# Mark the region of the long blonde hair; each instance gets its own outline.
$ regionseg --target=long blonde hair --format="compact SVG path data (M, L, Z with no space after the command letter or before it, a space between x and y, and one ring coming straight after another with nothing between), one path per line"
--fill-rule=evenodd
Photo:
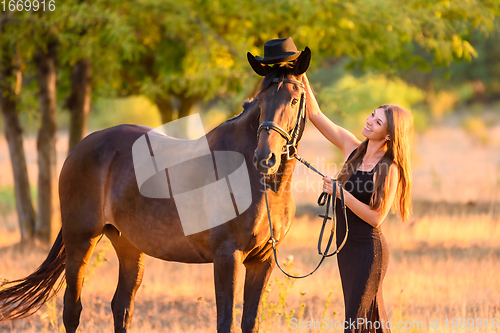
M375 170L377 175L373 193L370 202L370 207L375 210L380 210L384 208L386 204L387 191L386 190L388 172L391 165L395 163L399 172L399 176L396 194L393 204L391 208L398 211L404 222L412 213L411 194L412 181L410 159L410 145L413 134L413 117L411 113L401 106L390 104L378 106L383 109L387 119L388 131L390 139L387 143L387 151L377 165ZM368 144L368 138L359 145L355 154L346 161L337 178L344 184L348 181L354 171L358 169L366 152Z

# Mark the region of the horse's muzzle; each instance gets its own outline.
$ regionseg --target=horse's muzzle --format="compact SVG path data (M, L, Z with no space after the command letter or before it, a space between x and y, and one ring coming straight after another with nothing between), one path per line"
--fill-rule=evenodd
M277 170L276 166L277 164L277 158L275 154L271 152L260 154L256 151L254 155L253 162L254 165L259 173L263 174L268 175L274 174Z

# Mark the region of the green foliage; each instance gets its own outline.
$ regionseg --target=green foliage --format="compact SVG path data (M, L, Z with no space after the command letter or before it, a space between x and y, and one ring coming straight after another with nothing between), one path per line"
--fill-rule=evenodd
M0 185L0 223L3 223L9 230L15 226L10 223L13 220L9 218L12 214L16 212L16 202L14 188L13 186L6 186ZM37 190L34 186L30 188L32 197L35 203L36 202L37 194ZM9 169L8 172L12 172Z
M318 97L322 111L335 121L341 123L347 128L356 132L362 128L366 117L377 107L384 104L396 104L411 110L412 106L420 102L424 99L424 92L418 88L409 85L397 78L388 78L382 75L367 74L359 78L349 75L345 75L334 84L324 88L319 92Z
M20 98L21 110L33 110L36 106L36 81L34 75L33 59L39 49L46 50L48 43L56 45L57 71L58 79L57 83L58 97L61 107L69 91L71 83L70 78L72 67L78 60L90 58L94 68L92 79L94 90L104 95L115 94L122 80L119 75L125 60L129 61L136 57L141 47L129 21L133 16L133 3L114 0L98 0L90 2L77 0L68 0L61 2L56 2L56 9L52 11L28 11L2 12L0 16L0 44L6 46L0 50L9 50L16 55L17 65L22 72L24 80Z
M328 318L327 311L331 301L331 297L333 294L333 292L329 292L328 295L321 318ZM332 314L332 317L338 313L335 310ZM323 326L322 324L319 333L323 332Z
M298 322L303 320L303 318L306 306L304 299L307 294L307 291L300 291L300 304L298 313L295 317L296 311L293 309L289 310L288 297L293 290L294 282L295 280L285 275L284 278L276 277L275 282L269 282L268 285L264 291L261 303L262 309L260 323L262 330L266 332L272 331L272 327L276 327L276 321L281 320L285 322L288 327L292 318L296 318ZM283 267L286 271L292 271L294 266L293 261L293 256L290 256L282 263ZM330 292L324 306L323 318L326 318L325 315L330 304L332 292ZM294 331L290 328L288 328L290 332ZM291 274L297 277L297 274Z
M143 96L138 97L132 97L111 99L101 98L97 99L93 106L94 111L91 118L89 120L89 127L93 130L97 130L121 124L135 124L153 127L157 127L161 125L160 117L156 106Z
M374 68L389 72L416 64L421 68L430 68L430 63L447 65L458 59L472 60L477 54L471 43L472 32L482 36L493 30L493 22L498 13L498 3L479 0L457 1L409 0L356 0L348 2L323 0L286 0L275 2L260 0L245 1L221 0L196 0L174 1L147 0L128 2L113 0L97 0L92 2L68 0L58 3L55 11L38 12L26 11L1 14L0 43L8 43L20 58L20 66L25 77L31 78L31 60L38 48L54 41L58 46L58 92L61 100L67 97L71 67L80 59L91 58L93 66L93 92L100 96L124 96L141 93L153 101L160 96L209 100L216 96L226 96L235 92L247 95L253 90L259 79L251 70L246 61L246 51L261 56L263 44L270 39L292 36L299 49L309 46L313 51L313 68L325 62L341 58L349 59L349 68ZM34 96L36 91L29 88L25 95ZM23 101L33 104L29 97L22 97Z
M484 120L479 116L469 116L462 120L461 126L466 132L474 141L484 145L488 144L490 142L490 138L488 135L487 126Z
M292 36L299 49L309 46L313 51L313 67L328 59L343 57L350 59L350 67L375 68L390 72L399 67L407 68L414 64L428 68L430 61L414 50L420 48L431 54L433 63L446 65L457 59L472 59L477 54L468 40L472 30L484 34L492 29L495 16L498 12L498 4L479 0L462 1L400 0L357 0L348 2L319 0L289 0L274 2L258 0L240 2L229 0L197 0L175 1L145 0L135 4L134 16L128 19L141 45L139 59L134 59L126 69L124 91L138 91L153 100L159 96L179 96L205 100L234 91L251 91L256 83L256 76L246 62L246 51L262 56L262 45L269 39Z
M426 112L426 111L416 107L412 109L412 113L414 118L414 130L418 132L423 132L429 129L432 120L428 112Z
M95 270L100 267L104 264L108 262L108 260L105 255L112 247L112 246L111 242L106 239L103 242L103 246L97 252L93 257L93 258L89 263L86 274L87 281L95 275ZM101 240L100 238L99 241Z
M431 66L429 72L424 72L420 71L416 68L405 71L400 70L398 74L406 81L414 84L429 92L436 92L443 89L452 90L458 94L459 105L470 101L485 102L497 99L500 94L500 23L496 22L494 30L489 32L487 36L478 32L471 33L470 41L477 53L477 57L469 61L459 61L451 63L449 67L441 67ZM417 51L427 60L431 59L429 56L424 54L424 50Z
M290 293L294 283L293 279L287 276L283 280L278 277L276 277L274 286L270 281L263 294L262 301L261 324L265 332L269 330L272 326L276 324L276 320L283 320L288 324L293 317L295 312L294 310L288 310L287 303L287 298ZM293 268L293 260L288 260L283 263L283 268L289 270ZM302 297L305 296L301 292L301 308L299 314L303 314L303 308L305 308L305 304L303 304ZM273 300L269 297L277 288L277 300Z
M161 2L152 0L141 2L131 23L142 46L140 58L130 63L123 74L127 79L124 90L143 93L153 100L159 96L169 95L209 99L216 95L241 88L242 79L249 79L247 70L242 70L242 64L246 62L246 46L235 42L233 38L243 36L238 28L240 7L246 4L229 1L171 1Z
M473 84L469 83L463 83L461 84L457 84L456 87L455 92L459 101L464 102L470 100L474 95L474 89Z
M455 92L446 90L442 90L435 92L431 91L427 93L427 100L432 117L436 120L442 120L443 116L451 112L457 105L459 100L457 95Z
M475 44L490 48L499 43L483 43L484 37L494 29L494 22L499 13L499 3L480 0L457 1L409 0L356 0L347 2L323 0L287 0L272 2L261 0L242 1L224 0L195 0L175 1L145 0L130 2L111 0L97 0L92 2L70 0L57 3L57 10L43 12L23 11L0 14L0 43L9 45L19 58L19 65L26 79L20 96L22 110L35 110L36 87L33 82L32 59L37 50L51 42L57 43L58 73L58 96L61 107L69 91L71 68L79 59L92 58L93 71L92 75L94 95L110 97L143 94L153 101L160 96L168 99L172 97L206 101L218 96L246 96L252 92L259 80L248 64L246 58L247 50L256 55L263 55L263 45L268 39L292 36L299 49L309 46L313 50L312 70L327 63L336 68L374 69L392 74L398 68L431 68L435 65L448 65L454 61L462 59L470 61L477 56L481 64L476 77L486 77L492 67L486 67L493 60L474 49ZM427 104L439 106L432 114L444 114L454 98L436 93L438 102ZM348 85L354 78L347 76L341 84ZM324 98L340 105L346 102L333 100L328 95ZM491 74L492 88L500 85ZM424 86L417 83L421 89L432 91ZM329 79L324 85L336 84ZM397 96L387 94L389 101ZM236 109L231 101L231 113Z

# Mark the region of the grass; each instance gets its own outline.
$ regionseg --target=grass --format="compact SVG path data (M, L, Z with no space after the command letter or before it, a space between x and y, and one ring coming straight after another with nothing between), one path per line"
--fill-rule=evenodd
M403 223L394 218L389 218L383 227L391 252L389 269L384 282L384 297L390 320L395 326L398 321L423 322L425 327L414 332L453 332L461 330L444 329L444 320L448 317L450 328L452 318L500 319L500 282L498 278L500 263L500 221L497 214L485 213L480 209L455 209L456 214L441 214L439 209L429 211L423 205L410 223ZM165 262L147 257L145 278L137 296L132 332L215 332L216 320L212 270L212 265L189 265ZM331 318L335 321L343 321L343 299L336 261L332 259L327 261L313 276L300 280L289 279L276 269L264 294L261 332L330 332L339 331L318 328L314 330L292 330L289 324L291 319L304 322ZM117 260L107 238L103 238L96 250L89 268L82 296L84 308L79 332L109 332L113 330L110 303L117 281ZM296 219L290 232L280 246L279 258L289 272L303 274L313 269L317 260L315 242L317 238L318 221L309 214L303 214ZM29 318L0 324L0 332L47 332L62 331L62 292L55 300L42 307L36 314ZM19 253L11 247L3 247L0 251L0 271L3 278L12 279L28 275L44 258L49 248L39 247L27 254ZM236 318L241 321L243 268L238 278ZM429 318L441 321L440 330L428 330ZM411 328L399 330L393 328L393 332L412 332ZM496 332L491 329L482 329L477 332ZM15 232L4 231L13 236Z
M442 128L430 131L418 137L414 175L415 216L405 224L392 217L383 223L383 228L391 253L389 268L384 281L384 298L389 317L394 326L399 321L421 321L427 325L419 329L393 329L394 332L499 332L490 328L453 330L451 324L454 318L500 319L500 243L500 196L500 166L498 157L500 127L488 129L489 141L486 145L474 143L463 129ZM131 332L216 332L216 316L212 265L190 265L165 262L147 257L144 280L137 294ZM343 294L335 258L326 261L313 276L300 280L289 280L276 269L273 273L265 294L261 333L302 332L341 332L334 329L291 330L288 320L318 321L324 318L343 321ZM118 263L110 242L104 237L96 249L90 263L82 295L83 309L79 332L97 333L114 331L110 306L118 278ZM0 152L0 172L0 209L0 278L11 280L27 276L44 260L49 250L48 246L38 246L24 253L19 252L14 245L21 238L17 229L17 217L13 211L12 182L7 150L3 148ZM320 219L310 213L310 207L300 207L290 232L279 247L279 260L286 261L288 271L301 275L310 272L319 260L316 250ZM62 320L62 291L53 301L45 305L30 318L0 323L0 332L34 332L39 333L64 331ZM301 156L327 170L329 160L315 157L333 156L331 146L310 127L301 142ZM296 204L316 204L318 176L294 175L295 196ZM25 141L30 179L36 185L36 141L32 138ZM236 319L241 321L244 271L243 267L239 273L236 304ZM58 138L59 169L67 150L67 137ZM439 329L428 329L429 319L439 321ZM449 329L443 325L448 317ZM0 144L6 147L4 140L0 137Z

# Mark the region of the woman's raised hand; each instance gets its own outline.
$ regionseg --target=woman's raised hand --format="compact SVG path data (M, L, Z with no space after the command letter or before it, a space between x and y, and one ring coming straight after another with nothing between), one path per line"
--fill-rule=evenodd
M308 88L310 84L308 80L307 76L304 72L303 76L303 80L306 86L306 88Z
M305 89L307 94L307 98L311 100L312 103L310 103L311 108L307 108L307 112L306 113L309 120L312 120L311 116L315 115L321 112L319 108L319 106L313 92L312 87L311 87L308 79L305 73L303 75L303 81L305 84Z

